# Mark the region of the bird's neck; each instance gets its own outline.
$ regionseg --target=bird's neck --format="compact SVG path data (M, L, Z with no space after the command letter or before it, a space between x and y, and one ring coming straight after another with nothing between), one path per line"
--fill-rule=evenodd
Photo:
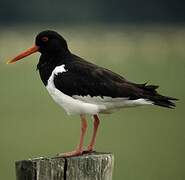
M47 54L49 53L45 54L43 52L40 57L39 62L37 65L37 70L39 70L39 72L41 79L45 86L47 86L47 84L48 80L52 73L52 72L55 68L57 66L68 63L68 61L66 59L71 56L71 53L69 52L65 54L55 53L57 54Z

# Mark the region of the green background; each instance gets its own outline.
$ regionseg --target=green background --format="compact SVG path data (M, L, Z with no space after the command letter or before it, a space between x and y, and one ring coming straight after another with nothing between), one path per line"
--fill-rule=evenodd
M51 25L67 39L70 48L72 52L92 62L110 69L122 75L128 79L140 83L147 82L160 85L159 92L165 95L173 96L180 99L177 103L177 108L173 110L151 106L126 109L122 110L110 115L100 115L101 122L96 145L96 151L113 152L115 156L114 180L185 180L185 85L185 29L183 26L163 25L164 26L143 25L113 26L80 26L58 27ZM37 26L27 27L18 27L1 28L0 33L0 148L0 179L15 180L15 175L14 164L16 160L25 159L42 156L53 156L58 153L73 150L78 142L79 138L80 124L79 116L67 116L63 110L56 104L53 101L44 87L36 70L39 54L33 55L13 65L6 65L5 61L25 49L33 45L35 35L45 28ZM92 128L92 122L89 116L89 128L85 143L87 145L91 136Z

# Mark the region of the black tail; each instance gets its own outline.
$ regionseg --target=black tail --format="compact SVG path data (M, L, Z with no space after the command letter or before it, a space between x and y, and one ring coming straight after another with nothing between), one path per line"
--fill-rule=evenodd
M175 108L175 106L176 106L174 102L171 101L177 101L178 99L170 97L159 95L161 94L156 94L156 95L150 98L154 103L156 105L168 108Z
M175 106L176 106L174 102L171 101L177 101L178 99L171 97L165 96L158 94L159 93L155 90L160 86L152 85L146 85L146 83L144 84L138 84L138 87L144 90L143 94L144 98L145 98L151 101L156 105L168 108L175 108Z

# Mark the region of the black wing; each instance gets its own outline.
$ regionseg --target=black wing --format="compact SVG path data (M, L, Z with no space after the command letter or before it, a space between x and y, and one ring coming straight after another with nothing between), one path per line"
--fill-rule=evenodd
M67 68L67 72L62 73L58 73L54 78L54 83L56 88L60 90L62 92L70 96L77 95L85 96L89 95L93 97L94 96L107 96L115 98L116 97L127 97L130 99L137 99L142 97L143 91L141 88L137 87L137 85L133 83L129 82L119 75L108 70L85 61L80 60L82 61L76 61L65 65L66 70Z
M66 64L67 72L57 74L54 78L54 83L56 88L67 95L71 96L75 95L84 96L90 95L91 97L96 96L101 96L102 98L105 96L116 98L117 97L125 97L132 100L142 98L147 99L151 101L156 105L171 108L175 107L175 103L171 101L178 100L178 99L171 97L161 95L155 90L159 87L155 85L138 84L130 82L121 76L107 69L98 66L88 62L76 56L75 55L76 61Z

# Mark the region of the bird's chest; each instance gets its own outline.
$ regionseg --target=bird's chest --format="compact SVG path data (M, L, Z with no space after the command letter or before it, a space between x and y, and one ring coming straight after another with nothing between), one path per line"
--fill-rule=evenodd
M52 73L53 68L52 67L44 66L41 68L39 68L39 71L40 77L45 86L47 85L48 81L48 80L50 77Z
M45 86L47 85L48 81L48 80L52 74L52 73L54 70L56 66L55 59L54 57L46 56L44 53L44 55L42 54L39 60L39 63L37 64L37 68L39 71L40 77Z

